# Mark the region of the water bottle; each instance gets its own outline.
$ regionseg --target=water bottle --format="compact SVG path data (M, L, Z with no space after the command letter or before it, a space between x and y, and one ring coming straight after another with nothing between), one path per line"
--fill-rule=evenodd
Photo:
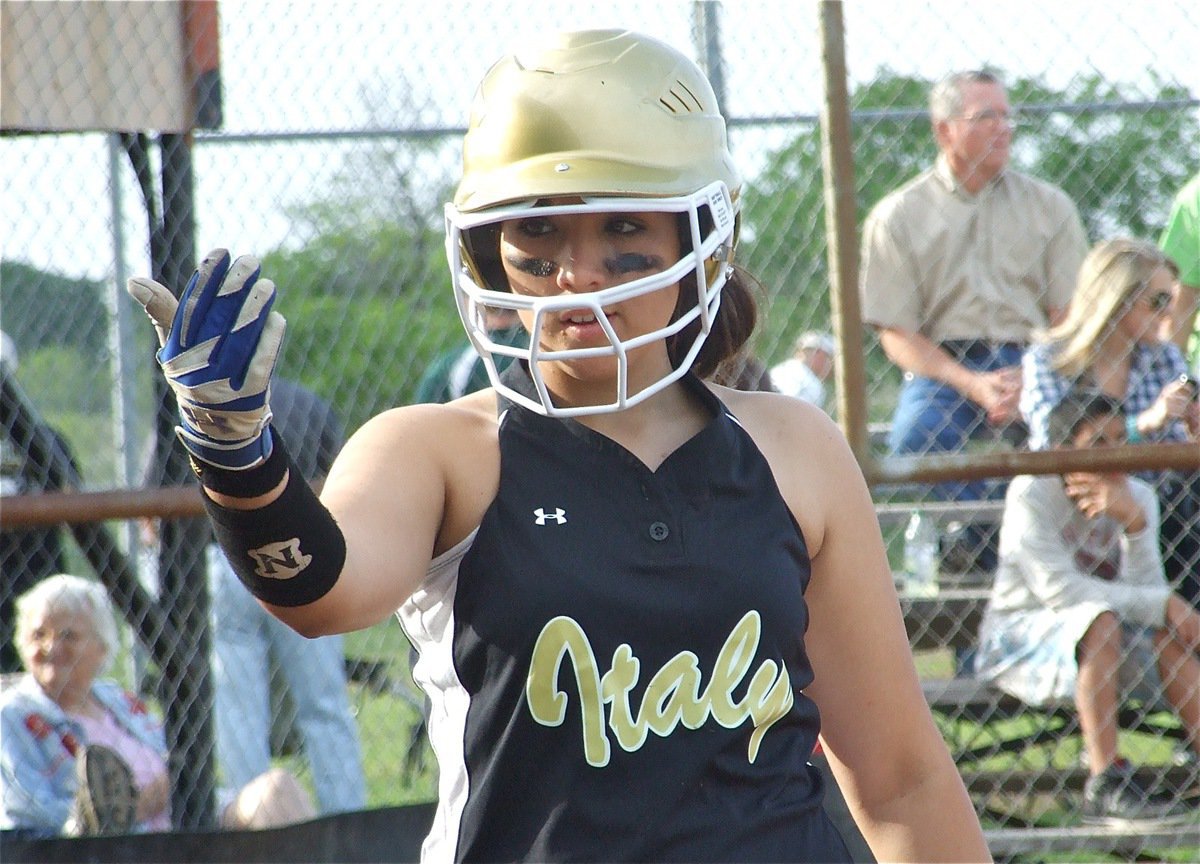
M934 519L918 510L911 517L904 533L905 542L904 553L904 592L910 596L929 597L936 595L938 591L938 532Z

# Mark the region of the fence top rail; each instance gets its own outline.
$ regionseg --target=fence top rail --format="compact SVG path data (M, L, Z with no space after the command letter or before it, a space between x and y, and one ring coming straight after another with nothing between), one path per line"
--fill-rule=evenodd
M928 457L891 457L880 461L867 456L863 469L870 483L905 484L921 481L956 480L1014 476L1025 473L1050 474L1084 470L1110 470L1129 471L1175 469L1192 471L1200 469L1200 445L1194 442L1128 445L1081 450L939 455ZM201 515L203 510L197 486L147 489L123 489L95 492L48 492L35 495L0 496L0 523L9 528L65 523L70 524L156 516L167 518ZM885 513L896 504L877 505Z
M991 829L984 832L990 851L999 858L1021 854L1044 854L1054 852L1100 851L1133 855L1148 849L1169 849L1196 843L1197 828L1194 824L1154 829L1139 828L1071 827L1046 827Z
M977 500L973 501L913 501L880 503L875 505L876 514L881 525L885 526L905 521L917 511L940 522L958 521L970 522L996 521L1001 517L1004 504L1002 500Z

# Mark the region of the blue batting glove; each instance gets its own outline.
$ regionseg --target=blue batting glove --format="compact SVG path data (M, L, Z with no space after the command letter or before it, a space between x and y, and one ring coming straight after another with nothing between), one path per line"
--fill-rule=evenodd
M269 386L286 326L283 316L271 310L275 296L274 282L260 277L259 261L251 256L241 256L231 264L229 252L217 248L205 257L178 301L165 286L146 278L131 278L126 289L143 307L157 330L161 347L156 357L178 402L181 424L175 431L193 458L225 470L243 470L262 464L271 453Z

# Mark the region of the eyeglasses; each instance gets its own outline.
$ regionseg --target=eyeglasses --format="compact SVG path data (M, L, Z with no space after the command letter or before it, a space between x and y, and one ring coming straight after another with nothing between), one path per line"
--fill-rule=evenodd
M991 109L987 109L968 115L962 115L958 118L973 125L977 124L992 127L1003 124L1013 129L1020 124L1021 120L1019 115L1006 112L1002 112Z

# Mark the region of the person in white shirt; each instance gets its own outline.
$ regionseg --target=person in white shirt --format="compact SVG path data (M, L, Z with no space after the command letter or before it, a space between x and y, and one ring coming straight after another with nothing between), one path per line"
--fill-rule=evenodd
M826 382L834 370L835 346L830 334L814 331L804 332L796 341L792 357L771 368L770 373L771 381L778 391L814 404L826 410Z
M1084 822L1120 826L1143 825L1186 817L1188 811L1166 790L1145 789L1118 751L1118 710L1123 698L1135 698L1150 706L1164 702L1179 715L1193 749L1200 746L1200 615L1167 585L1158 544L1159 504L1153 489L1142 480L1120 473L1074 472L1063 475L1019 476L1009 485L1000 535L999 564L980 634L976 674L1032 706L1074 699L1089 766L1082 808ZM1073 390L1050 412L1049 424L1052 446L1080 448L1123 444L1127 438L1121 404L1096 390Z

